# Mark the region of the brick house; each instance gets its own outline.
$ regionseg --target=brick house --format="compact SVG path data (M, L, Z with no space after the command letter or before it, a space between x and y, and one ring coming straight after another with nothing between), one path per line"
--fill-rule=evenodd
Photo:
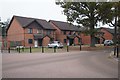
M103 38L106 40L113 40L114 34L114 29L106 28L102 27L100 28L101 32L104 32Z
M0 42L2 42L2 28L0 26Z
M76 45L80 43L81 38L80 37L80 30L77 26L76 28L73 24L70 24L66 22L51 20L49 20L49 23L56 29L55 34L56 32L56 36L55 39L63 43L64 44L72 45L72 44Z
M90 44L91 42L91 37L90 36L83 33L81 33L82 44Z
M16 46L21 45L27 47L31 46L34 47L43 46L47 46L47 44L51 41L55 39L55 31L56 29L54 28L45 20L33 18L23 17L17 16L13 16L13 17L7 29L7 35L8 47L12 46Z
M100 28L99 28L97 33L96 32L95 37L96 44L103 43L105 39L106 40L113 40L114 33L114 29L106 28L102 27ZM90 35L82 34L81 33L82 43L85 44L90 44L91 43L91 39ZM96 33L97 35L99 33L103 35L101 38L100 40L100 37L97 36Z
M2 46L2 28L0 26L0 50Z

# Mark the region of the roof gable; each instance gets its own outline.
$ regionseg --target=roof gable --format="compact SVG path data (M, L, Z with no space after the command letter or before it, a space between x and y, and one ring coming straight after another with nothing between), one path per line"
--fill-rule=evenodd
M35 20L32 18L23 17L19 16L14 16L20 24L22 27L26 27L28 25Z
M29 28L34 28L35 30L35 28L39 29L43 29L42 25L40 25L35 19L34 21L27 25L26 27Z
M24 17L18 16L14 16L23 28L27 27L28 25L35 21L40 25L44 28L42 29L50 29L55 30L55 28L54 28L45 20L33 18Z
M78 27L77 27L72 24L66 22L58 21L51 20L48 22L52 22L55 26L56 24L56 28L57 26L60 30L64 30L75 31L80 31Z
M56 29L51 26L53 25L51 25L45 20L36 19L37 22L41 25L43 25L41 26L45 29Z
M106 28L100 28L105 30L112 34L114 34L114 29Z

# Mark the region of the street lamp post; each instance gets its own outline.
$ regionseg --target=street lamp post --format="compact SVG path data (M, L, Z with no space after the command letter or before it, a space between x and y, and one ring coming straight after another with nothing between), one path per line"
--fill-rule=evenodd
M116 12L115 17L115 22L114 35L114 57L116 54L118 58L119 56L119 52L118 43L118 39L117 41L118 37L117 39L118 30L117 32L118 20L118 8L116 3L115 10L115 14Z

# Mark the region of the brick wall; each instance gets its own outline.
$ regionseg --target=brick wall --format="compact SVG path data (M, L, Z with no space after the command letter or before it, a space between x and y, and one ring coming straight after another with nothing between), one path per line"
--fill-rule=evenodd
M79 41L78 37L75 37L74 40L74 42L76 45L79 44L78 39Z
M113 35L105 29L101 29L102 32L104 32L104 34L103 38L105 38L105 40L112 40L113 39ZM81 34L82 42L84 44L90 44L91 42L90 36L89 35Z
M55 34L56 32L55 39L56 40L58 40L64 44L67 44L65 43L64 43L64 39L68 40L67 39L67 35L71 32L70 31L66 31L66 34L64 36L64 31L61 31L56 25L51 22L49 23L56 29ZM74 43L77 44L79 43L78 40L77 36L74 40ZM70 34L73 34L74 30L73 32ZM78 35L79 37L81 36L79 35Z
M14 41L23 41L24 39L24 30L16 19L14 18L8 30L7 36L8 35L7 37L8 45L9 48L10 44L9 42Z
M104 40L112 40L113 39L113 35L111 33L104 29L101 29L102 32L104 32L104 36L102 36L106 39Z
M82 42L82 44L90 44L91 43L91 39L89 35L81 34Z
M56 40L60 39L61 35L60 37L61 32L62 31L51 22L49 22L52 26L53 27L56 29L55 34L55 40Z
M7 35L8 35L8 40L11 41L19 41L24 40L24 36L23 33L24 35L24 30L21 26L17 21L16 19L13 19L13 22L12 22L10 27L9 28Z
M49 45L47 44L50 43L50 38L47 36L43 38L43 44L41 45L45 46Z
M27 47L32 46L34 46L34 38L33 34L25 34L24 44L25 43L24 45ZM33 43L31 44L28 43L28 39L32 39L33 41Z
M28 27L24 29L25 31L25 35L24 33L25 37L25 41L22 43L25 43L25 46L28 47L30 46L34 46L34 42L35 42L34 38L34 34L39 34L37 33L38 29L41 29L42 31L42 33L40 34L46 35L48 33L46 31L48 30L44 30L41 28L40 28L37 27L41 27L37 25L37 24L33 22L33 23L28 26ZM50 41L50 38L49 37L45 37L44 39L43 37L43 43L42 41L43 46L47 46ZM51 30L51 34L48 34L52 37L55 38L55 34L53 30ZM28 32L28 28L32 28L32 34L29 34ZM33 44L29 44L28 41L28 39L32 39L33 40Z

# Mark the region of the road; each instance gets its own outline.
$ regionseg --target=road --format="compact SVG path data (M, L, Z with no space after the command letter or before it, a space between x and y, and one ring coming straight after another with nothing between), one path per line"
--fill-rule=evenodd
M21 54L9 54L7 53L2 55L3 59L2 70L2 77L5 78L117 78L118 76L118 63L116 60L108 58L110 51L106 50L101 50L103 51L74 51L62 53L33 53L25 54L27 53Z

